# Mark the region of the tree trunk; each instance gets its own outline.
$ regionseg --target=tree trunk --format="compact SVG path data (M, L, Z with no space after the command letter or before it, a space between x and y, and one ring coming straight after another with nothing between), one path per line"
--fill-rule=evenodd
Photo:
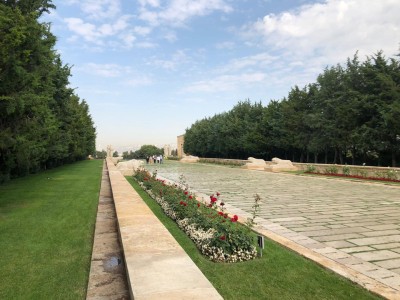
M355 149L353 146L352 151L352 165L355 165Z
M328 150L329 149L325 148L325 161L324 161L326 165L328 162Z
M338 153L341 166L342 165L344 165L343 156L342 150L341 152L339 149Z
M308 151L307 150L306 158L306 162L309 163L310 156L310 152Z
M317 164L318 162L318 153L314 153L314 163Z
M396 167L397 164L396 159L396 154L394 150L392 150L392 156L391 154L392 158L392 167Z
M337 149L335 146L334 157L333 164L336 164L337 163L337 159L338 153Z

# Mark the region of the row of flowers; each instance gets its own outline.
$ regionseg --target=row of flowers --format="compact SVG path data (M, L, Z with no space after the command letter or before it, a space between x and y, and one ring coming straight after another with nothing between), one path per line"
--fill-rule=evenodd
M233 262L244 261L256 258L257 256L256 240L255 235L250 228L238 223L239 218L237 215L229 216L224 207L224 202L220 201L220 194L218 193L210 196L209 200L205 201L198 201L195 195L189 191L188 187L184 185L173 184L169 184L162 180L156 178L156 174L150 175L149 172L143 169L138 169L133 177L162 208L165 214L175 221L182 230L193 240L197 247L206 257L215 262Z

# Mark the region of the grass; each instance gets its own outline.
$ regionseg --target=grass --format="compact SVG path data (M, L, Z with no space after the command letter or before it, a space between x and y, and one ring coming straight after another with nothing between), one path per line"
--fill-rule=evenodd
M0 278L0 299L85 299L89 273L94 231L102 169L102 161L98 160L80 162L26 177L13 180L0 186L0 240L1 250L0 263L1 267Z
M132 178L126 177L131 184L150 208L166 227L222 296L225 299L353 299L381 299L349 281L323 268L293 252L269 240L265 240L265 247L262 258L242 263L228 264L214 263L202 256L192 241L179 228L176 223L164 214L160 206L148 196Z

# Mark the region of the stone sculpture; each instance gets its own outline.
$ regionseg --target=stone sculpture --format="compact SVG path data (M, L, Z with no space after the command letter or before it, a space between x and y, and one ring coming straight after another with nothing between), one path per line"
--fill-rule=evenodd
M132 176L138 168L142 165L143 165L143 161L133 159L128 161L122 162L118 162L116 166L119 171L125 176Z
M188 156L184 156L180 161L180 162L189 163L195 163L199 161L199 157L190 155Z
M267 171L275 172L286 171L296 171L297 169L298 168L294 166L290 160L284 160L274 157L271 162L265 169Z
M248 161L243 167L244 168L254 170L264 170L267 166L266 162L262 159L257 159L249 156Z

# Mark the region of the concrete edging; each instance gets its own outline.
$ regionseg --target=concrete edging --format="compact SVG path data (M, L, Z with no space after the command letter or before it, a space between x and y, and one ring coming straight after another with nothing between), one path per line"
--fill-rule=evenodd
M127 279L132 299L223 299L220 295L164 226L152 212L137 193L117 169L111 159L106 158L106 162L109 173L111 187L114 200L119 230L120 239L125 259Z

